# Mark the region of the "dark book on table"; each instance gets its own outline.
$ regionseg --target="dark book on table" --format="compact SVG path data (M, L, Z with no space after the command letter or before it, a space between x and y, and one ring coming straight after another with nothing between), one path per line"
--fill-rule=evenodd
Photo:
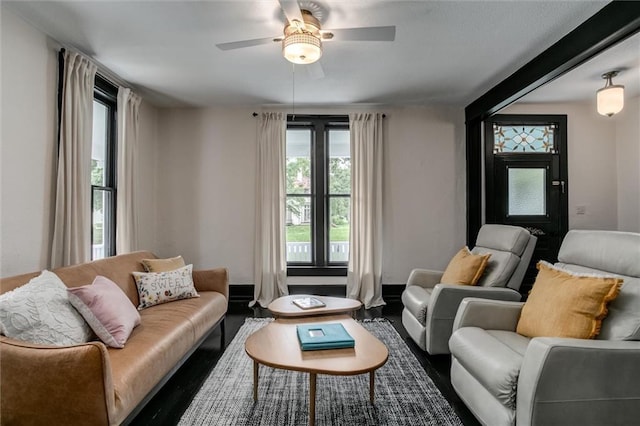
M298 338L303 351L312 350L334 349L341 348L352 348L356 345L352 335L351 337L342 324L338 323L329 323L327 324L301 324L296 326Z
M300 298L293 299L293 303L302 309L310 309L322 307L326 306L324 302L317 298L313 297L304 297Z

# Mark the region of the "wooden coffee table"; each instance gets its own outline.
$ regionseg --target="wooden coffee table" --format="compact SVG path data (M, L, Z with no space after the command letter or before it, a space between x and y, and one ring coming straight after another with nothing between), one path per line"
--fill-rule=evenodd
M257 402L258 394L258 376L260 364L275 368L309 373L309 425L315 425L316 374L341 375L355 375L369 373L370 378L369 389L370 402L374 403L375 370L385 364L388 358L388 351L385 345L349 316L344 315L320 316L304 318L279 318L249 336L245 343L245 351L254 361L254 376L253 399ZM355 348L309 351L301 351L295 325L305 323L337 323L342 324L355 341Z
M301 317L317 315L326 315L353 312L359 309L362 305L361 301L346 298L325 296L307 295L291 295L278 298L269 304L268 309L275 317ZM292 300L303 297L314 297L324 302L326 306L317 308L307 309L303 309L294 304Z

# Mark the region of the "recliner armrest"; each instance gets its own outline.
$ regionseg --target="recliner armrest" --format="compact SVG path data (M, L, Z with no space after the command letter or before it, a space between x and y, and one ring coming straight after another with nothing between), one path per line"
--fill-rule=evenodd
M524 302L493 300L478 298L465 298L460 304L453 325L453 332L462 327L478 327L483 329L515 331Z
M442 276L444 272L440 271L424 269L413 269L410 274L406 286L418 285L424 288L432 288L439 283Z
M429 304L427 308L425 325L426 329L426 339L425 343L426 349L430 354L444 354L449 353L449 347L448 343L452 333L453 323L460 304L467 297L474 297L498 300L506 300L519 301L521 297L519 293L511 289L492 287L477 287L464 285L446 284L437 284L434 288L429 299Z
M615 341L560 338L533 338L527 348L519 376L517 396L517 417L516 421L517 425L544 424L619 425L634 424L640 416L640 341Z
M519 302L521 298L520 292L507 288L495 287L478 287L472 286L440 283L435 286L430 299L427 313L427 317L454 319L460 305L464 298L471 297L494 300L514 301Z

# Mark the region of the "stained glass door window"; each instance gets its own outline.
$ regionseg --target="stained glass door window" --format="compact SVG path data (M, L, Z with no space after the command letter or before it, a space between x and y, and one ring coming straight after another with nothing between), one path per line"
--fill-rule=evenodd
M497 123L493 123L494 137L494 153L554 153L556 140L555 133L558 127L554 124L546 125L504 125Z

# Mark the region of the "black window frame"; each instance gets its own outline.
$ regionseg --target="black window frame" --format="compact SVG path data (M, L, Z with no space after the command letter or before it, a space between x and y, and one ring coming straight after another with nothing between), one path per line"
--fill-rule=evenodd
M103 232L104 258L116 255L116 219L117 197L117 96L118 88L100 75L96 75L94 86L94 94L93 99L107 107L108 114L106 130L107 136L107 140L105 164L105 181L103 186L91 185L91 203L90 208L93 213L94 197L95 190L109 192L112 201L109 206L103 206L104 210L104 223ZM91 222L91 242L93 246L93 216ZM93 259L93 250L91 258Z
M304 194L312 199L311 205L312 262L287 262L287 276L347 276L347 262L328 262L329 244L328 236L330 199L336 197L351 197L351 194L329 194L329 166L328 131L333 130L349 130L349 117L345 115L287 115L287 129L311 129L311 171L312 189L311 194ZM287 196L300 194L286 194Z

